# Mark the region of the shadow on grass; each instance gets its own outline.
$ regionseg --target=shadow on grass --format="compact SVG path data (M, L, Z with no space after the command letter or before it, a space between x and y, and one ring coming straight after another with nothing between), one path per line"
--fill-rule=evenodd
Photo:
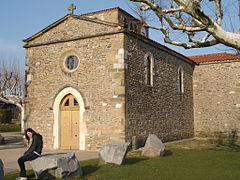
M34 172L30 172L32 173L28 174L28 179L31 180L36 180L37 178L35 176Z
M216 148L212 148L209 150L223 151L236 152L240 152L240 145L237 144L238 139L238 135L236 130L231 130L233 131L229 132L227 136L224 133L220 132L217 133L216 136L217 137L215 141L216 145ZM222 149L223 146L226 149ZM218 147L221 147L219 150Z
M16 173L11 173L5 174L4 179L5 180L15 180L18 176L19 178L19 172L14 172ZM37 180L35 177L35 175L33 171L32 170L28 170L27 173L28 180Z
M143 157L129 157L125 159L123 165L126 165L135 164L142 161L148 160L151 158L147 157L142 156ZM173 153L171 150L165 150L163 156L171 156ZM141 156L140 154L138 155Z
M236 152L240 152L240 145L236 144L222 143L221 144L217 144L216 148L209 148L209 150L220 151Z
M167 148L164 152L164 156L170 156L174 153L170 150L167 150Z
M84 177L85 175L89 175L89 174L93 173L99 169L101 167L97 164L93 164L95 165L89 165L83 166L81 167L83 172Z
M142 161L150 159L146 157L138 157L140 158L136 157L128 157L130 158L126 158L124 161L123 165L126 165L135 164Z

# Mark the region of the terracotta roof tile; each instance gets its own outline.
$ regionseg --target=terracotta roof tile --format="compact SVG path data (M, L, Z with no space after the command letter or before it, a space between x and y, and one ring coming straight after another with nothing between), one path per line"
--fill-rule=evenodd
M233 54L227 53L218 53L214 54L207 54L203 55L189 56L190 59L197 63L206 63L210 62L225 61L235 61L240 60L240 55Z

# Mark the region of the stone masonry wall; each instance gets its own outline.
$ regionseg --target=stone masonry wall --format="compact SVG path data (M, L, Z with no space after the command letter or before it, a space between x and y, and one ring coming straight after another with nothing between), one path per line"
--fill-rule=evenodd
M97 34L106 33L110 33L116 30L117 26L110 26L106 24L102 24L97 21L85 19L85 20L74 17L69 18L50 30L45 32L45 33L29 42L27 43L30 45L36 44L53 42L79 38L83 37L94 36Z
M221 62L223 63L201 64L195 67L194 76L194 106L195 128L195 132L196 136L218 136L222 134L224 136L230 136L239 134L240 128L240 66L240 62Z
M141 146L148 135L149 134L155 134L165 142L180 139L193 137L194 134L193 109L192 74L193 74L193 64L185 62L186 58L172 51L144 38L135 36L128 34L125 38L125 45L128 56L126 60L126 79L125 83L126 89L126 139L129 141L133 139L134 143L138 143L132 146ZM154 58L154 80L153 87L150 87L145 84L145 69L144 56L150 52ZM178 70L179 66L182 66L184 73L184 93L179 92Z
M61 90L66 87L72 87L80 92L84 99L86 108L83 121L86 123L87 130L86 139L86 150L95 150L106 144L116 142L125 142L125 134L124 129L125 125L124 104L124 96L125 90L123 85L124 71L122 51L123 45L123 34L112 34L114 35L103 36L62 43L59 43L27 48L27 65L29 80L27 88L26 107L26 127L31 127L44 136L44 148L52 148L54 140L53 133L53 110L52 110L54 99ZM64 55L71 52L79 57L80 63L79 69L72 73L66 72L63 67L65 57ZM41 39L47 42L48 40L46 35L46 39Z
M114 23L118 23L119 21L118 17L119 13L117 8L115 8L111 9L102 11L92 12L94 13L83 14L82 16L88 17L94 19L96 19L109 22Z

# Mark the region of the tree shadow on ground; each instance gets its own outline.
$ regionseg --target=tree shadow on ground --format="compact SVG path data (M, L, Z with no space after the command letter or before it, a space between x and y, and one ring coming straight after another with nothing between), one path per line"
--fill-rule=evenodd
M224 142L220 144L218 144L217 143L216 148L209 148L209 150L220 151L236 152L240 152L240 145L233 143L235 144L229 144L228 142Z
M89 174L93 173L99 169L101 167L97 164L93 164L95 165L91 165L81 166L83 173L84 176Z
M232 130L227 136L223 133L221 132L217 133L216 137L217 137L214 141L213 139L213 143L216 143L216 148L210 148L210 150L223 151L236 152L240 152L240 146L238 143L237 145L238 139L238 135L236 130Z

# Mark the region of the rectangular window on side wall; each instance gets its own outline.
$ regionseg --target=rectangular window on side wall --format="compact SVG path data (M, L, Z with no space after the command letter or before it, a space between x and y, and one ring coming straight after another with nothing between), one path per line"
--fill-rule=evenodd
M184 93L184 72L182 67L180 66L178 69L178 89L180 93Z
M153 83L154 69L154 63L153 56L149 54L150 55L145 56L145 82L147 86L149 86L153 87Z

